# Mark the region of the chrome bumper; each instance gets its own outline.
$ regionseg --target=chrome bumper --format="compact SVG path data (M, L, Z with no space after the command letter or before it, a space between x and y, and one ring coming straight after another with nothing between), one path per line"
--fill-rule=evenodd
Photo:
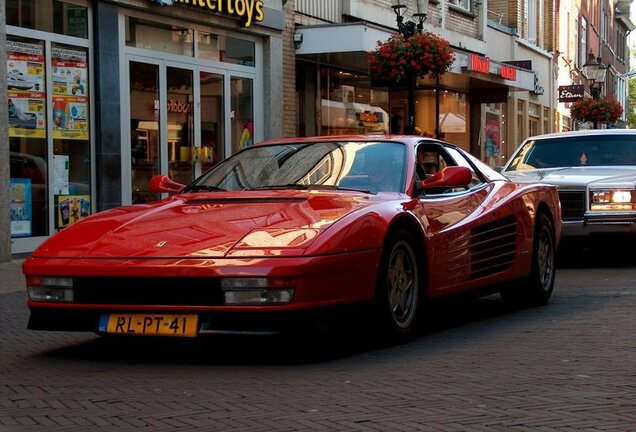
M584 236L592 234L629 234L636 235L636 214L631 213L627 214L586 214L583 220L567 220L562 222L562 237L571 237Z

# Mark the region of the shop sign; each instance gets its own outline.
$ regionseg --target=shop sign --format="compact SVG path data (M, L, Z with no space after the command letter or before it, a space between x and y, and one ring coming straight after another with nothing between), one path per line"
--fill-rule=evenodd
M490 73L490 61L487 57L482 57L476 54L471 54L469 59L468 70L486 74Z
M151 0L151 2L162 6L185 5L227 15L241 18L244 27L250 27L254 21L258 22L262 22L264 18L263 5L263 0Z
M508 66L504 65L500 65L500 76L505 79L508 80L512 81L516 81L516 69L513 67Z
M191 111L191 104L189 103L183 103L177 100L169 100L167 106L168 113L169 112L178 113L190 113Z
M558 86L558 102L573 102L582 99L584 96L584 85L570 85L566 86Z

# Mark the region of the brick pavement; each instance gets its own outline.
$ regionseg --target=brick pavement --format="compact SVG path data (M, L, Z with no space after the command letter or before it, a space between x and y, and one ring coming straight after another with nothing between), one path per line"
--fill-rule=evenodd
M293 341L265 338L213 338L192 342L101 339L91 334L26 331L25 293L12 289L0 295L0 432L52 431L412 431L503 432L552 431L575 432L609 431L636 432L636 313L636 266L606 269L581 267L558 270L554 299L548 306L508 312L496 296L443 307L432 313L435 324L427 334L407 344L391 346L346 333L328 341Z
M5 263L0 263L0 294L4 294L19 291L24 291L26 288L24 279L21 267L24 260L22 259L15 259Z

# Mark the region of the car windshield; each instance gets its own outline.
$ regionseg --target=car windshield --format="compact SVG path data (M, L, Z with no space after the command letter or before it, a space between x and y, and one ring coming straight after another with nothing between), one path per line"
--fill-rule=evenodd
M224 161L186 187L183 192L206 190L221 190L298 189L355 189L373 193L384 192L404 192L405 179L406 153L404 144L393 142L318 142L314 143L294 143L278 144L250 147Z
M527 141L510 163L505 171L522 171L547 168L583 166L611 166L636 165L636 136L609 134L607 135L593 135L562 138L547 138Z

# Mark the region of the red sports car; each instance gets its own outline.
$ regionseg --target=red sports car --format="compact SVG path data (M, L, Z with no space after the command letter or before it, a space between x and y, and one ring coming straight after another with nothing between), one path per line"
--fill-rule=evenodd
M194 336L211 331L272 331L337 305L373 304L372 320L395 337L412 334L422 320L424 302L468 291L479 294L500 291L504 300L543 305L551 296L555 275L555 253L561 230L560 204L555 187L548 185L516 185L458 147L432 138L396 136L330 136L265 142L238 152L185 187L161 175L151 180L152 190L169 194L161 201L112 209L94 215L68 227L51 237L24 262L30 309L29 329L81 331L128 335Z

